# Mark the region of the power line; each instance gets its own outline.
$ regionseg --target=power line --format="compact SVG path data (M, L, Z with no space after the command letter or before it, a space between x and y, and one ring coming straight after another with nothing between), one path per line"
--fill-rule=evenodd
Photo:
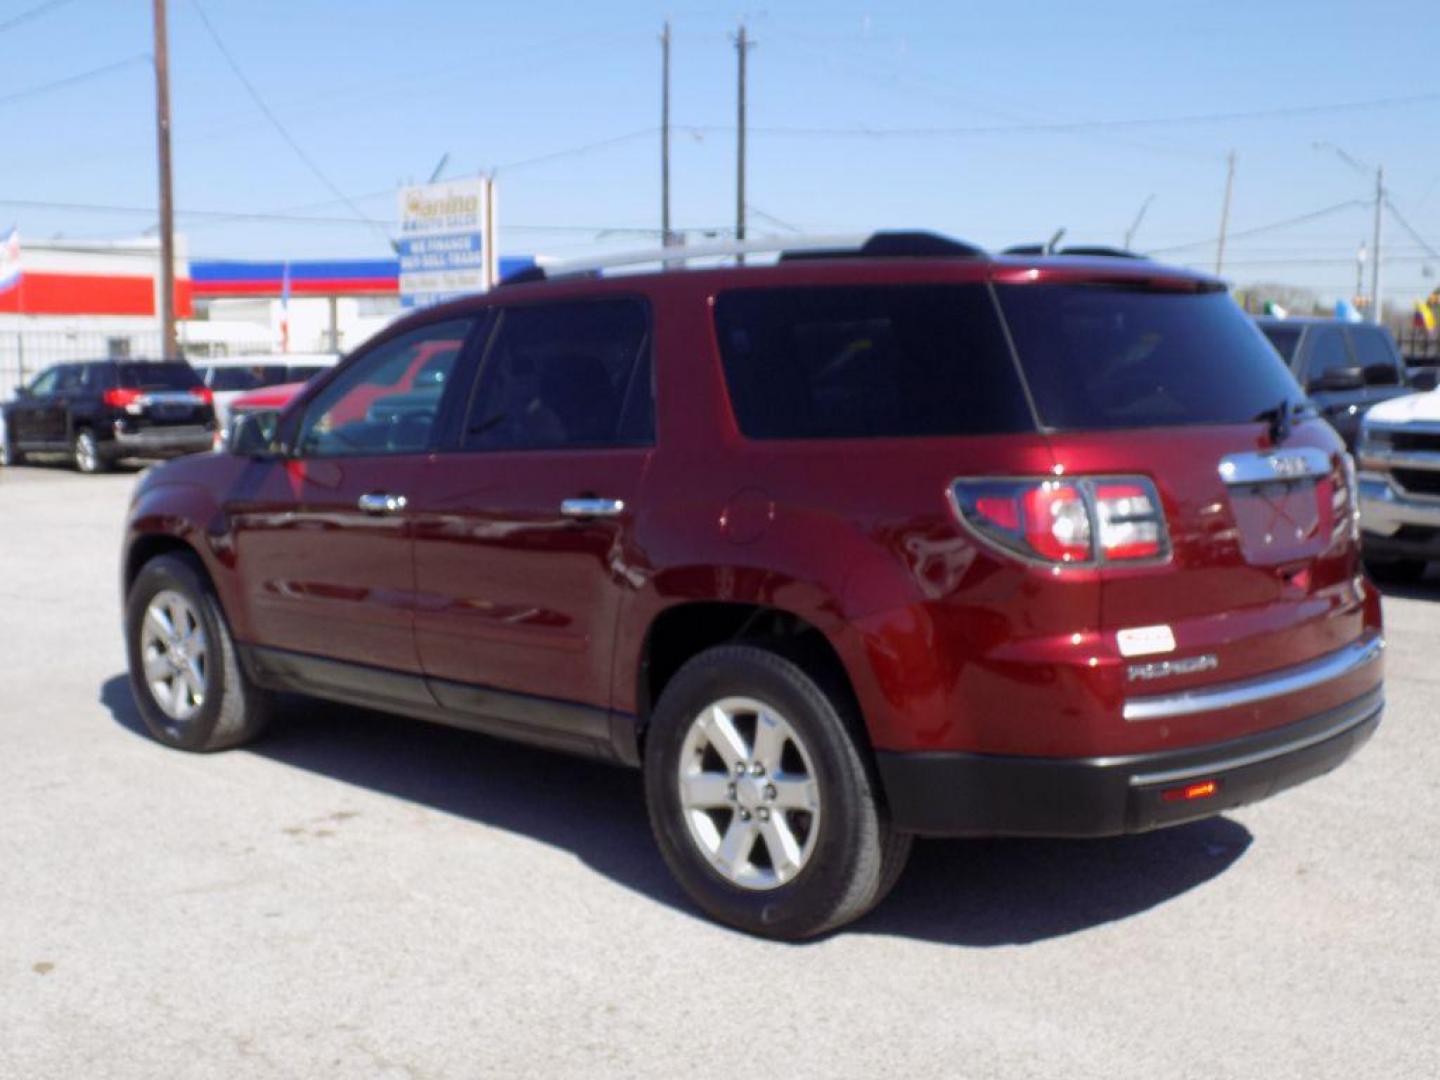
M1400 225L1432 258L1440 259L1440 254L1415 230L1387 195L1384 199L1385 205L1390 211Z
M660 127L652 126L593 142L499 165L493 167L492 172L497 173L509 171L572 156L582 155L596 150L650 136L660 132Z
M192 5L209 36L255 104L298 157L322 183L329 190L352 211L357 220L369 223L384 235L376 223L366 216L359 208L326 174L293 136L266 103L255 86L244 73L233 55L224 43L198 0L192 0ZM387 245L390 237L385 236Z
M129 57L94 69L68 76L54 81L11 93L0 97L0 106L47 93L96 78L140 63L149 63L152 59L150 53L140 53Z
M751 133L775 136L816 137L911 138L1023 133L1059 133L1167 125L1191 125L1387 108L1426 103L1440 102L1440 92L1317 105L1288 106L1263 109L1150 117L1117 118L1075 121L1047 121L997 125L976 125L949 127L854 127L848 128L788 126L750 127ZM692 132L709 133L733 132L735 128L722 125L705 125L687 128Z
M1234 240L1290 227L1331 215L1345 209L1371 205L1369 200L1352 199L1287 219L1230 233L1227 239ZM1218 242L1218 236L1212 238L1159 248L1150 249L1147 254L1165 254L1214 245Z
M14 16L0 24L0 34L38 17L55 8L62 6L72 0L46 0L46 1Z

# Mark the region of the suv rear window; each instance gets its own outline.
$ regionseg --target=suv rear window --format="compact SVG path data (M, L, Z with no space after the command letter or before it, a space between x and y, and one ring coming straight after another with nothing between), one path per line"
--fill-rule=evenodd
M1051 429L1072 430L1242 423L1283 402L1299 403L1304 396L1293 377L1253 323L1224 292L1171 292L1106 285L1024 285L997 286L996 290L1042 423Z
M803 287L726 292L716 300L716 326L730 397L740 431L752 439L853 438L989 434L1034 430L1034 423L985 285Z
M202 384L195 371L187 363L125 363L117 365L118 386L129 389L150 390L182 390Z

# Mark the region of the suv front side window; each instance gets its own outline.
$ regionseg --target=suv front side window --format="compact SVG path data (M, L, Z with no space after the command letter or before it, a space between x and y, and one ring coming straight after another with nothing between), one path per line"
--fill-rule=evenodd
M513 450L648 445L654 441L653 396L651 382L649 315L647 305L635 298L537 305L505 310L496 338L486 357L465 429L464 444L467 450Z
M63 368L56 366L42 373L30 384L29 392L32 397L47 397L53 395L56 391L56 386Z
M1366 385L1397 385L1400 381L1399 357L1386 329L1378 327L1351 326L1348 331L1356 363L1363 369Z
M1307 383L1311 385L1324 383L1326 379L1338 373L1353 370L1356 363L1349 350L1343 332L1337 327L1330 326L1317 328L1308 363Z
M296 445L299 456L314 457L423 453L433 441L445 388L474 322L467 318L436 323L385 342L356 361L318 394L307 409Z

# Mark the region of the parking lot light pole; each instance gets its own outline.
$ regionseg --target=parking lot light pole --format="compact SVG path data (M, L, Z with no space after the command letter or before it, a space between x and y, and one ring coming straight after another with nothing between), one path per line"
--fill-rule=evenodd
M1383 325L1381 282L1381 241L1384 198L1383 165L1377 169L1371 272L1371 305L1372 321L1377 325Z

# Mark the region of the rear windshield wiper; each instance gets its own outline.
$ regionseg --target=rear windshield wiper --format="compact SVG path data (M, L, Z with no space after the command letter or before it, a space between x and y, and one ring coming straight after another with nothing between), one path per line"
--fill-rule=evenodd
M1255 422L1266 422L1268 426L1269 436L1272 443L1277 445L1283 442L1290 435L1292 418L1302 410L1302 403L1293 403L1286 396L1276 406L1263 410L1251 419Z

